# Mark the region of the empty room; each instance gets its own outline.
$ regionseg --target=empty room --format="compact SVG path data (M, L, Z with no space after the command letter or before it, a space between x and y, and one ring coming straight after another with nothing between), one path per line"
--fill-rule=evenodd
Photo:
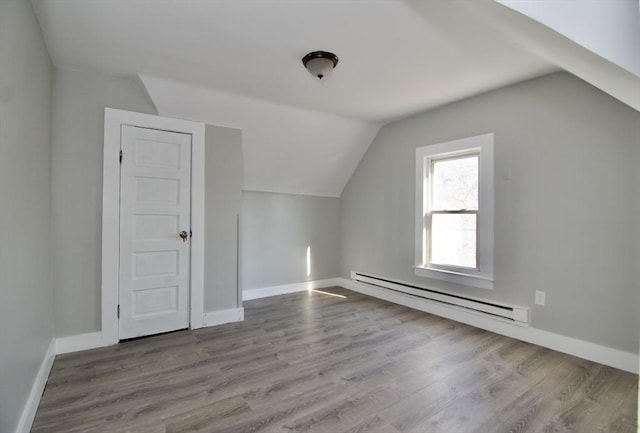
M0 0L0 433L378 433L637 432L640 313L640 16L638 0L473 0Z

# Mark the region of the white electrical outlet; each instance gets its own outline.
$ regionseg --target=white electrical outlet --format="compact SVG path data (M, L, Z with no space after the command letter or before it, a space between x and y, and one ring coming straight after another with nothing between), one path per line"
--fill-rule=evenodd
M536 290L535 293L535 304L538 305L543 306L545 305L546 297L546 292L538 290Z

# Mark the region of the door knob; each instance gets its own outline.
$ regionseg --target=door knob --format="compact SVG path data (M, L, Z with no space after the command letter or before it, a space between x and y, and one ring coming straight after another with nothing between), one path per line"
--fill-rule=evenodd
M179 233L180 238L184 241L182 242L186 242L188 238L188 234L187 231L183 230Z

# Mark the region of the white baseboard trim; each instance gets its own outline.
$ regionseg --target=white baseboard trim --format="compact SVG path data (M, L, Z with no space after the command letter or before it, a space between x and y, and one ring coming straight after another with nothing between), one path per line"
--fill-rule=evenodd
M56 341L56 354L62 354L86 350L106 346L103 340L102 332L93 332L89 333L57 338Z
M244 321L244 308L235 308L233 309L221 310L217 311L205 312L204 315L203 326L206 327L218 325L240 321Z
M433 314L513 338L592 361L637 374L639 369L639 355L635 354L543 330L537 328L516 326L512 324L486 318L429 301L401 293L342 278L336 278L336 284L347 289L422 311Z
M15 431L17 433L29 433L31 429L36 413L40 401L54 361L56 353L56 340L52 339L48 349L41 364L24 407Z
M80 351L108 346L110 344L105 343L102 332L93 332L65 337L53 338L42 362L23 410L16 429L15 433L29 433L48 378L56 355ZM212 326L220 324L244 320L244 308L226 310L209 312L204 314L204 326Z
M298 292L311 290L338 285L336 278L329 278L331 279L316 280L305 282L258 288L246 290L243 291L243 301L245 301L267 297Z

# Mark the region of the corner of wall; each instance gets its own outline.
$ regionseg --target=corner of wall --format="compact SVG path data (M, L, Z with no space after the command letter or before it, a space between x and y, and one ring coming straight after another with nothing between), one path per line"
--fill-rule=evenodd
M155 102L152 97L147 87L141 77L139 73L134 76L134 79L137 84L142 90L144 94L147 98L148 99L148 103L153 107L153 114L159 114L159 112Z
M29 433L32 425L43 393L56 355L56 339L52 338L47 351L43 359L34 381L16 428L15 433Z

